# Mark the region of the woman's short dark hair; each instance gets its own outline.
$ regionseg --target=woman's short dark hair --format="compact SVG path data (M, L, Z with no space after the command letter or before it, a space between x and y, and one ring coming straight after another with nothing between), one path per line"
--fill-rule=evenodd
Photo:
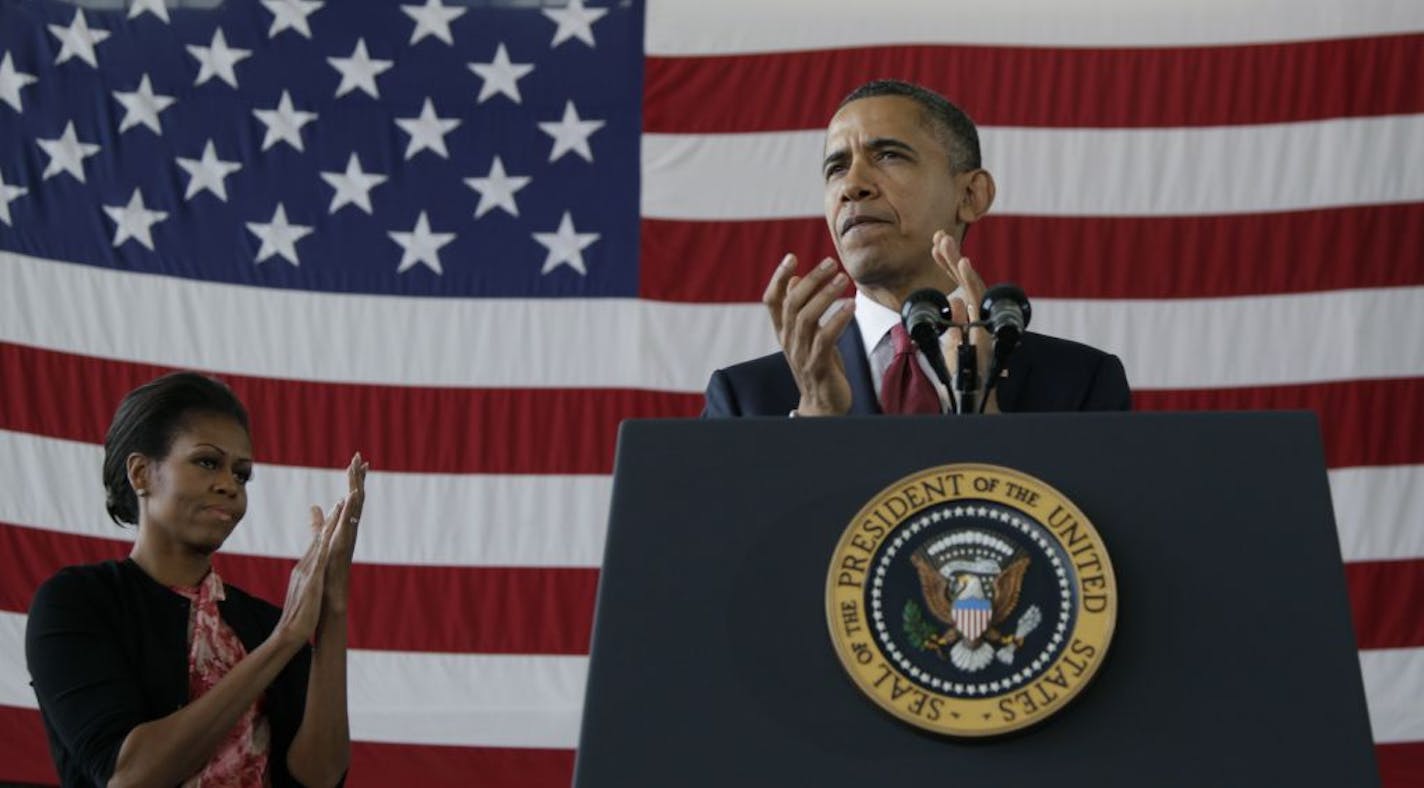
M210 414L230 417L248 431L248 413L229 387L218 380L193 372L173 372L146 383L128 393L119 405L106 435L103 477L108 515L118 524L136 524L138 519L137 497L128 479L127 457L136 452L156 460L166 457L177 434L187 418L197 414Z

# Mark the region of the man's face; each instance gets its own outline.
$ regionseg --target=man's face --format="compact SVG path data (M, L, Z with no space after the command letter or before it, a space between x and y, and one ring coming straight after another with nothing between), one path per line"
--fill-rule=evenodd
M864 285L890 284L912 276L923 267L932 267L931 242L935 230L953 231L962 194L952 170L946 150L917 103L906 97L884 96L855 100L841 109L829 123L823 166L825 216L842 263L855 282Z

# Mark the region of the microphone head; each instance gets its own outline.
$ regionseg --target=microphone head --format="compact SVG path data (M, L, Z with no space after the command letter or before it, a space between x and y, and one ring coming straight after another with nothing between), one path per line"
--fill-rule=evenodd
M1022 316L1022 327L1027 328L1031 318L1031 306L1022 288L1012 283L1001 283L986 290L980 306L980 313L979 320L992 323L992 316L996 305L1006 306L1010 304L1016 305Z
M943 333L950 321L950 307L947 295L932 288L925 288L914 292L905 300L900 311L903 324L912 337L930 327L936 336Z

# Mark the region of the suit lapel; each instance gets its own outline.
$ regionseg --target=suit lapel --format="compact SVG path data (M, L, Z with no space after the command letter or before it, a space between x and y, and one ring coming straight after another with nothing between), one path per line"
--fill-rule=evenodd
M852 398L851 415L870 415L882 413L873 385L866 350L863 345L857 323L853 318L838 340L837 345L843 360L846 374L852 390Z
M1033 368L1033 352L1034 342L1031 334L1025 334L1022 342L1009 358L1008 367L1009 373L1008 377L1001 377L996 387L1000 411L1007 413L1017 411L1019 399Z

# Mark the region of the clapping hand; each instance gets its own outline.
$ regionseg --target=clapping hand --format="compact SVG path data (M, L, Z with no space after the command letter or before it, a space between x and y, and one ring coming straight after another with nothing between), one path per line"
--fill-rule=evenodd
M849 412L852 402L852 391L836 341L853 317L853 304L847 304L822 323L822 318L841 294L849 280L845 273L837 273L835 261L828 257L804 277L795 276L796 256L788 253L776 269L763 295L763 300L800 393L797 414L802 416L841 415Z
M932 256L937 266L948 275L956 288L950 299L952 322L958 325L977 319L979 307L986 289L984 281L974 269L969 259L961 254L958 244L951 234L942 230L935 233L932 243ZM981 395L988 382L987 377L992 356L992 337L984 327L976 327L971 330L970 339L977 353L979 390ZM941 338L941 346L952 381L958 372L958 351L964 332L958 327L947 330ZM993 397L986 405L985 412L998 412L997 398Z
M347 467L348 493L328 517L323 518L319 508L313 507L313 527L330 531L329 558L326 565L323 611L329 614L344 615L348 605L350 572L364 501L364 484L369 465L357 452Z

